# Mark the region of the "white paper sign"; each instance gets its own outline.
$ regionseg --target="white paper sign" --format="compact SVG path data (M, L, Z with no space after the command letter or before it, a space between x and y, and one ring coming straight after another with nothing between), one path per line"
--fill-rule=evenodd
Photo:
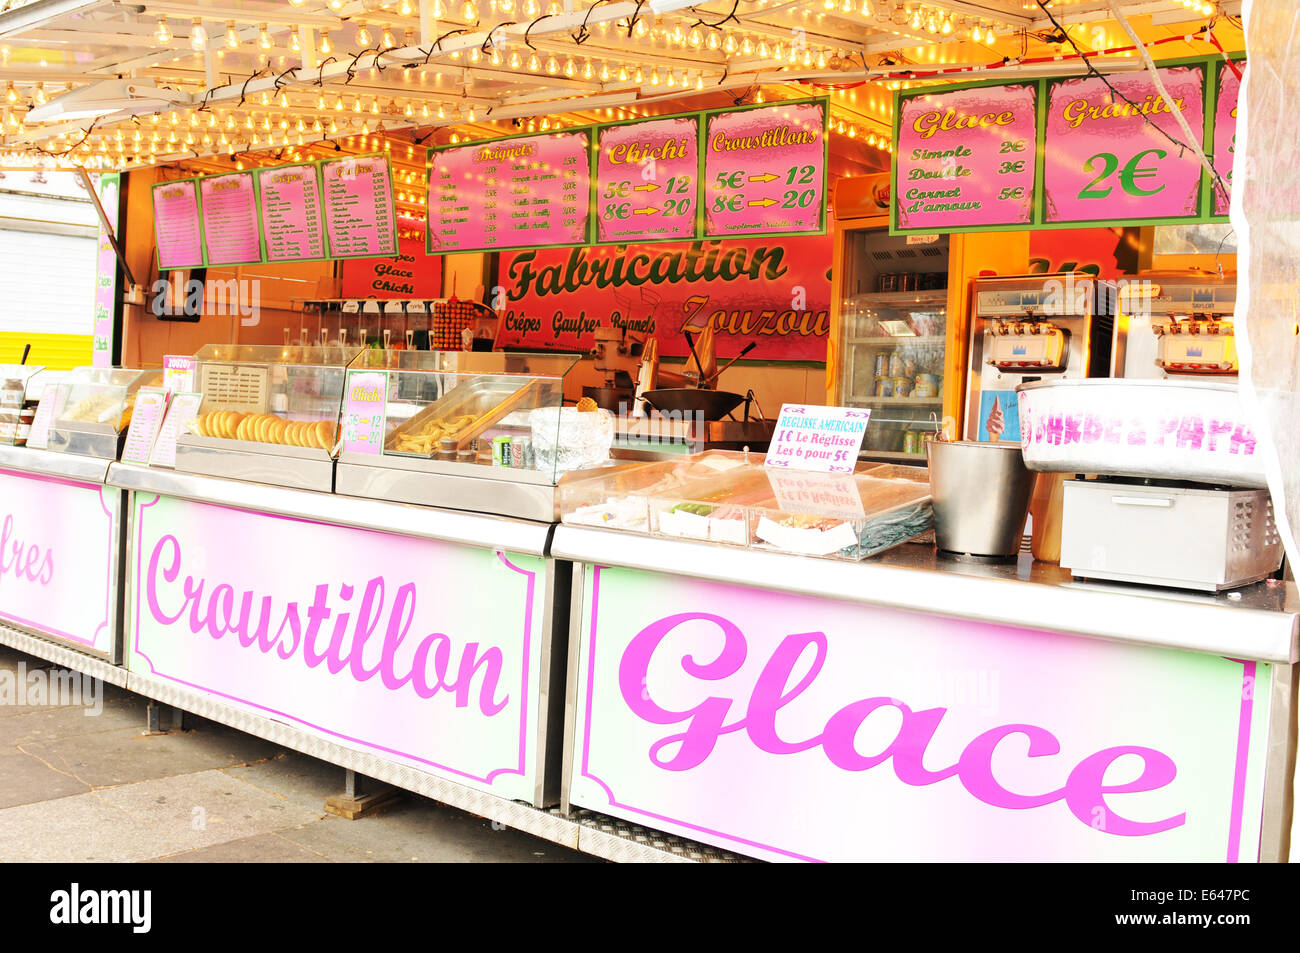
M870 415L870 409L783 404L764 464L769 467L839 473L853 473Z
M51 426L63 409L63 404L66 399L66 392L62 385L56 383L46 385L41 395L29 434L27 446L37 449L47 449Z
M202 393L177 394L172 400L159 432L149 459L149 465L154 466L175 467L176 448L179 435L186 425L196 417L201 406L203 397Z
M168 393L162 388L142 388L138 391L132 416L122 454L122 462L147 464L161 425L167 406Z

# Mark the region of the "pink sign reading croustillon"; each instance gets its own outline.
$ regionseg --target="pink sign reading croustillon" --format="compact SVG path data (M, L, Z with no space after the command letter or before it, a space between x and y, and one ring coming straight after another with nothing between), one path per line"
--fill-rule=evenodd
M590 182L590 137L586 131L538 135L431 151L429 189L429 253L505 248L535 248L539 246L584 244L587 238Z
M1238 103L1240 83L1233 71L1225 65L1220 74L1215 120L1213 166L1228 189L1229 195L1225 196L1217 186L1213 188L1215 214L1224 215L1229 213L1229 198L1232 190Z
M198 204L196 180L184 180L154 186L152 194L153 200L158 264L159 270L200 267L204 264L202 233Z
M692 239L695 233L699 129L697 117L677 117L601 128L599 133L597 175L597 224L599 241L642 241L658 239Z
M1157 219L1197 215L1202 168L1194 152L1175 145L1186 138L1149 76L1139 74L1110 76L1109 81L1125 98L1117 97L1100 79L1088 78L1061 80L1049 85L1044 154L1044 186L1045 220L1050 223ZM1198 139L1203 125L1204 70L1199 66L1163 68L1159 72L1169 94Z
M375 156L329 161L321 164L324 187L324 216L331 257L340 258L394 256L398 254L395 218L395 206L389 163L385 157Z
M207 177L200 180L203 221L203 234L208 264L213 266L255 263L262 259L255 182L251 172Z
M901 100L896 187L899 228L943 228L1029 224L1032 216L1036 167L1036 87L1031 84L971 88L948 93L919 95Z
M824 225L826 170L826 111L822 102L770 106L712 115L708 117L705 151L705 236L724 237L757 233L820 232Z
M263 230L268 261L287 262L323 259L326 255L324 223L319 168L314 163L258 170L258 180Z

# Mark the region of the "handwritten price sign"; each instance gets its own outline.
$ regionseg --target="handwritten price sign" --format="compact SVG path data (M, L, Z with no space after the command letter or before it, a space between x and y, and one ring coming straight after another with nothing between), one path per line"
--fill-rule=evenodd
M386 414L386 394L388 375L382 371L355 371L348 374L343 412L341 421L344 452L374 455L381 454L383 449Z
M870 415L869 409L783 404L766 459L766 466L787 469L842 473L853 473Z

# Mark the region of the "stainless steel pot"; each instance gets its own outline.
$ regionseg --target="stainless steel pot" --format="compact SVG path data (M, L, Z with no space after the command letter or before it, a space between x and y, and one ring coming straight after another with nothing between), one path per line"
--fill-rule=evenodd
M927 444L936 540L940 550L963 554L1005 557L1014 556L1020 548L1036 474L1025 468L1019 443L962 441L952 442L934 440Z

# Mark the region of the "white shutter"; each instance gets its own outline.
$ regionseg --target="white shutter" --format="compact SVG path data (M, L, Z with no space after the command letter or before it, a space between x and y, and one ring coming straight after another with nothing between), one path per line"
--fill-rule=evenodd
M0 228L0 331L86 335L92 333L95 287L96 239Z

